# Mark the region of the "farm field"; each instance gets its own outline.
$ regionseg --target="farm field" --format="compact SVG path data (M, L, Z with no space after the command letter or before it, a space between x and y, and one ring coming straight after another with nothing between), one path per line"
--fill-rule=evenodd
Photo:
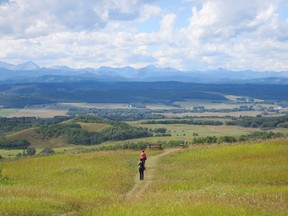
M0 117L7 117L16 113L17 113L18 109L12 108L0 108Z
M195 113L191 112L181 113L165 113L164 115L170 118L185 117L187 116L192 117L216 117L214 116L221 117L230 116L234 117L245 116L250 116L254 117L262 113L259 111L246 111L244 112L228 112L230 113L224 112L213 112Z
M7 117L32 117L47 118L51 118L55 116L64 116L66 115L68 110L62 109L64 110L46 109L21 109L17 111L9 114Z
M219 109L228 109L235 108L239 107L239 104L235 103L235 101L227 100L229 101L223 101L215 103L205 100L185 100L187 101L182 101L176 102L174 103L180 105L182 108L189 109L193 108L195 106L203 106L210 109L212 108ZM247 104L242 104L245 105L249 105Z
M35 148L37 153L38 153L45 147L53 148L56 152L76 152L99 148L103 146L117 145L121 145L129 143L135 143L135 144L143 142L148 143L170 142L179 141L181 142L186 141L192 143L195 138L199 137L214 136L218 137L225 136L231 136L238 137L242 135L263 131L258 128L253 128L234 126L220 125L222 126L202 125L174 124L140 124L144 121L130 121L129 124L134 127L144 127L153 130L159 128L166 128L168 133L172 136L156 136L118 141L107 141L97 145L79 145L71 144L66 140L65 136L47 138L43 138L40 134L36 133L36 128L31 128L9 134L6 138L19 139L25 139L31 143L31 146ZM110 125L106 123L89 123L79 122L79 123L83 129L89 132L97 132L110 127ZM0 154L5 158L12 158L24 152L21 149L12 151L3 149L0 149ZM268 131L279 132L288 135L288 128L276 128ZM224 119L217 119L221 121Z
M139 127L146 127L150 129L161 128L166 128L170 132L172 136L170 137L161 137L161 139L178 139L176 138L185 139L191 139L191 141L194 137L193 133L197 133L199 137L200 136L239 136L245 134L247 134L258 131L262 130L258 128L253 128L234 126L220 125L222 126L204 125L200 125L178 124L142 124L140 123L144 121L132 121L134 122L129 122L132 126ZM288 134L288 129L284 128L276 128L268 131L274 131L281 132L285 134Z
M280 106L276 104L270 104L260 100L254 99L255 103L252 102L248 103L239 103L235 100L236 96L226 96L228 100L220 101L198 100L199 99L180 101L176 101L170 104L156 103L145 103L145 109L151 110L153 112L159 110L164 110L168 111L162 114L168 117L175 117L192 116L196 117L207 116L207 117L216 116L224 117L225 116L231 116L235 117L242 116L256 116L263 113L263 109L269 109L271 110L276 109ZM86 103L60 103L44 104L36 106L27 107L23 109L7 108L0 108L0 116L5 117L34 117L47 118L56 116L67 115L67 113L70 108L85 109L129 109L133 108L133 105L126 103ZM209 110L217 110L217 112L206 111L197 113L198 112L187 112L190 110L192 111L193 107L200 107L198 106L204 107ZM254 110L228 112L227 110L237 109L242 106L247 106L245 107L253 106ZM186 109L186 112L181 113L169 112L169 110L176 110L179 109ZM279 114L271 112L268 116L279 115ZM261 102L261 104L257 104L256 102Z
M106 109L110 109L125 108L129 108L129 104L125 103L59 103L55 105L58 107L70 107L87 108L91 108Z
M193 145L186 149L166 149L162 151L155 151L147 150L148 158L146 166L147 177L143 182L138 180L137 162L140 152L134 151L95 152L76 154L64 154L41 157L33 157L14 160L6 160L1 162L2 172L0 192L0 215L124 215L284 215L288 214L288 150L287 139L277 139L253 144L249 143L230 145Z

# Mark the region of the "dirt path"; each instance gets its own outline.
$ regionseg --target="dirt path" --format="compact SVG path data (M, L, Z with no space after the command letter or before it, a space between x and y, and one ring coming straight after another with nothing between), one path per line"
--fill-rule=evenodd
M153 156L148 156L148 160L146 162L146 170L144 176L144 180L142 181L139 180L139 175L138 171L135 177L135 183L132 189L126 193L125 198L127 201L130 200L140 198L143 193L146 189L154 180L154 175L156 168L156 163L159 158L172 153L179 151L181 149L164 149L163 152L157 155Z

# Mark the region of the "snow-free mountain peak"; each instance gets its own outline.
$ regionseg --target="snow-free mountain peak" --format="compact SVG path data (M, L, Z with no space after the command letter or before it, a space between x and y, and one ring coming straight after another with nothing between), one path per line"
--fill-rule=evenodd
M2 61L0 61L0 68L9 69L7 70L11 70L15 67L13 66L15 65L7 63Z
M17 64L19 65L14 66L14 70L36 70L40 69L40 66L39 66L33 62L31 61L26 62L21 64Z

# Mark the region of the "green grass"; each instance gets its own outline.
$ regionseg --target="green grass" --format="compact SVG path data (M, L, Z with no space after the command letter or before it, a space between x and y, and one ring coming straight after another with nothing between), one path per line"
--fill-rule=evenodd
M254 144L228 145L196 146L186 150L179 154L175 154L162 159L157 165L158 171L153 182L146 190L145 195L136 201L117 206L112 206L103 208L97 213L108 215L134 215L136 211L138 215L264 215L288 215L288 149L287 140L266 143Z
M76 145L73 145L69 144L65 141L65 137L52 138L48 139L42 139L40 135L36 133L36 128L30 128L25 130L13 133L14 134L9 134L7 137L15 139L25 139L29 141L33 147L38 148L50 147L53 148L72 147Z
M19 112L19 109L9 108L0 108L0 117L7 117L8 115L16 113L18 110Z
M0 149L0 154L2 157L7 159L7 158L9 159L17 157L15 156L20 153L21 155L23 152L23 150L19 149L7 150L9 149Z
M79 123L83 129L88 131L91 132L95 132L100 131L106 128L112 126L106 123Z
M288 199L288 146L284 143L263 143L265 144L225 146L218 146L196 147L181 154L170 157L169 160L161 161L159 167L160 171L156 178L160 180L151 187L152 194L148 197L155 196L156 199L170 195L169 201L163 201L163 205L168 206L174 203L175 207L170 210L182 213L192 214L196 209L199 214L207 215L208 208L212 215L252 215L285 215L288 211L287 203ZM157 193L152 192L157 189Z
M4 181L0 179L0 215L59 215L63 214L82 215L197 215L288 215L288 139L280 139L253 144L219 145L194 145L177 153L161 157L155 166L155 174L152 180L141 197L136 197L128 201L124 199L125 195L133 186L137 168L136 164L139 156L139 152L129 151L103 152L60 155L45 157L34 157L22 159L2 161ZM159 153L157 151L148 151L148 157Z
M178 135L182 138L189 139L193 139L193 133L198 133L199 136L232 136L239 136L244 134L248 134L256 131L260 131L260 129L239 127L237 126L228 126L224 125L220 126L198 125L180 124L141 124L141 121L134 121L136 122L131 122L129 123L133 126L142 127L146 127L150 129L161 128L167 128L168 132L169 130L173 138L177 138ZM286 132L288 131L286 128Z
M138 157L138 153L134 152L121 151L116 153L112 152L102 152L86 154L81 154L57 155L46 157L35 157L3 162L3 175L10 180L10 184L2 184L0 188L0 215L58 215L70 212L80 212L84 210L101 206L116 204L121 202L124 194L133 184L135 172L134 164L137 164Z

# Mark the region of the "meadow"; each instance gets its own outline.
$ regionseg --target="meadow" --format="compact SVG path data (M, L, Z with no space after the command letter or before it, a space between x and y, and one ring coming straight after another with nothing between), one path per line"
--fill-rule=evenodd
M117 204L121 202L124 194L131 188L134 182L135 170L134 164L137 164L136 152L99 152L87 154L74 154L58 155L43 157L35 157L2 162L3 167L0 191L0 215L59 215L70 212L79 213L85 210L102 206Z
M6 117L14 114L18 112L19 109L11 108L6 108L0 107L0 117Z
M20 138L28 140L31 144L32 147L36 148L36 152L39 153L44 147L48 147L52 148L57 152L79 152L107 145L122 145L126 143L136 143L143 142L152 143L163 142L178 141L182 141L186 140L192 143L194 138L201 137L210 136L214 136L218 137L223 136L233 136L238 137L245 134L249 134L256 131L262 131L257 128L248 128L236 126L230 126L224 125L220 126L202 125L174 124L142 124L141 125L142 121L130 121L132 122L126 122L135 127L145 127L150 129L161 128L166 128L171 135L172 136L157 136L127 140L119 141L108 141L101 144L92 146L82 145L75 145L71 144L66 141L65 137L61 136L56 138L55 137L42 139L40 135L36 133L36 128L31 128L27 129L7 135L8 138ZM109 125L105 123L87 123L79 122L82 128L90 132L96 132L109 127ZM5 158L12 158L19 154L23 153L23 150L10 150L0 149L0 154ZM288 128L277 128L270 131L276 132L280 132L284 134L288 134ZM67 121L70 122L71 120Z
M0 193L0 215L82 215L197 215L288 215L288 143L287 139L263 141L255 143L205 145L191 145L190 148L170 150L169 154L164 155L154 160L164 152L147 150L148 157L146 174L153 171L153 175L143 181L138 181L137 161L140 153L136 151L95 152L76 154L61 154L42 157L38 156L11 160L5 160L1 162L2 170ZM131 194L135 185L142 189Z

